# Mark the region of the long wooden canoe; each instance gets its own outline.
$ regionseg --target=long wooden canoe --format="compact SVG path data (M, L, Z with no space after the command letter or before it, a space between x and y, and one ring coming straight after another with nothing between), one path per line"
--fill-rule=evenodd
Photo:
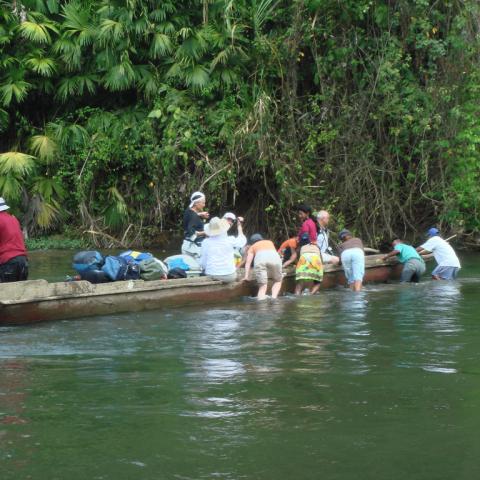
M45 321L67 319L124 312L130 312L178 306L195 303L216 303L254 294L254 282L236 282L232 284L225 284L207 277L174 280L146 281L141 280L110 283L94 285L84 281L50 283L44 280L38 280L0 284L0 325L18 325ZM386 282L392 279L398 278L401 270L395 262L382 262L382 255L366 256L366 267L365 282ZM345 279L342 268L326 265L322 288L330 288L340 285L345 285ZM284 291L292 291L294 286L294 270L285 271Z

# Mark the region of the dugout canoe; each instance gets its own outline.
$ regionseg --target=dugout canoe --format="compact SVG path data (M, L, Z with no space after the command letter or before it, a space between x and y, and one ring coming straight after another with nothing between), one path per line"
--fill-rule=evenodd
M50 283L44 280L36 280L1 284L0 290L0 325L16 325L127 312L132 312L193 304L216 303L254 294L255 286L253 282L236 282L232 284L225 284L207 277L197 277L177 280L149 281L137 280L93 285L84 281ZM380 283L399 278L401 269L395 261L384 262L381 255L366 256L366 266L365 283ZM326 265L322 288L330 288L340 285L345 285L345 279L342 268ZM291 292L294 286L294 272L291 268L286 273L283 290Z

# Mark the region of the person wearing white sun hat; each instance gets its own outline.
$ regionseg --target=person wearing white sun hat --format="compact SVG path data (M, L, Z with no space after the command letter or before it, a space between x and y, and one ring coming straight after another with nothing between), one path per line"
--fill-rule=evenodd
M28 276L28 271L27 252L25 246L23 235L20 224L16 218L6 211L10 208L6 203L4 199L0 197L0 282L11 282L27 280Z
M205 226L204 230L207 237L203 241L200 260L200 264L205 274L211 277L226 283L230 283L236 281L237 277L234 259L234 248L232 243L227 234L230 227L229 221L215 217Z

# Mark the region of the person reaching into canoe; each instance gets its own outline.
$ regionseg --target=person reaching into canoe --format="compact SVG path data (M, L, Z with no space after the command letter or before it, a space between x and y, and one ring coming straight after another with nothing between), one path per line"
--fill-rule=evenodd
M317 215L317 222L319 227L317 239L317 244L320 249L322 256L322 263L327 264L338 265L340 261L339 257L334 255L332 249L329 245L329 236L330 232L328 226L330 220L330 216L328 212L324 210L320 210Z
M313 216L312 215L312 210L309 206L304 204L300 204L297 208L298 219L302 222L300 229L298 233L298 241L303 233L307 233L312 242L316 243L318 234L317 225Z
M19 221L12 215L6 211L10 208L6 203L4 199L0 197L0 282L12 282L28 280L28 268L27 253L22 232Z
M298 257L297 251L298 245L298 241L297 237L293 237L283 242L278 250L279 255L282 259L283 265L283 269L290 265L295 263Z
M269 279L273 281L271 295L273 299L278 297L282 284L283 277L282 268L282 263L279 255L272 241L263 239L262 235L257 233L250 237L249 246L245 264L245 272L244 281L249 281L252 262L254 262L254 273L256 281L259 286L257 296L258 300L262 300L266 298Z
M353 236L349 230L344 229L340 232L339 237L342 242L338 247L340 257L348 284L353 291L357 292L362 289L363 279L365 272L365 261L364 246L361 239Z
M202 243L205 237L204 226L204 220L209 218L209 213L204 211L206 200L205 195L201 192L195 192L191 195L189 207L185 210L183 218L184 235L184 239L181 250L183 254L188 254L198 259L201 255L201 249Z
M432 278L435 280L452 280L456 279L461 266L460 262L454 250L448 242L441 237L438 228L432 227L427 231L428 240L416 249L422 256L432 253L437 263L437 267L432 272Z
M383 257L383 261L387 260L395 255L403 267L400 282L409 282L418 283L421 277L425 272L426 268L424 260L415 249L415 248L405 243L399 239L395 239L392 243L392 251Z
M318 292L323 278L323 268L321 254L320 250L317 244L311 242L308 234L304 233L301 237L299 243L300 250L299 253L299 260L296 267L296 282L295 295L299 295L303 292L305 288L310 288L310 293L314 294Z

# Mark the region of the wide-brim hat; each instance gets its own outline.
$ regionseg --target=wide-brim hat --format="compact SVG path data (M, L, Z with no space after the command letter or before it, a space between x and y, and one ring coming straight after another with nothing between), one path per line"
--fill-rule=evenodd
M3 211L8 210L10 207L6 204L5 200L1 197L0 198L0 212Z
M221 219L218 217L213 217L210 221L204 228L206 235L210 236L215 236L226 233L230 229L230 225L226 219Z

